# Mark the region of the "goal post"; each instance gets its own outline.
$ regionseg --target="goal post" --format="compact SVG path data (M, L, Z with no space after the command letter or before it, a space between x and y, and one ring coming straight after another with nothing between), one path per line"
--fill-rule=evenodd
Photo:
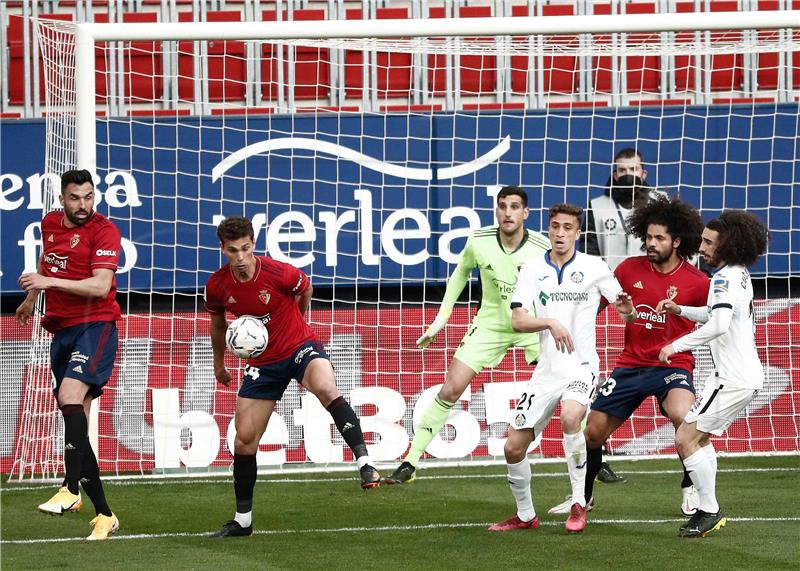
M96 148L94 135L95 99L94 79L95 75L94 47L96 42L147 40L260 40L267 41L316 39L403 38L533 35L593 34L697 31L696 15L677 14L622 14L602 16L509 17L435 20L427 19L341 21L244 22L222 27L212 22L146 24L142 23L97 24L93 23L78 24L75 29L75 82L82 88L76 91L76 130L78 163L92 169L96 162L93 156ZM703 24L703 31L742 29L761 30L793 28L800 25L800 11L748 11L719 14Z
M215 386L207 321L200 296L207 279L222 263L214 228L224 216L246 215L254 221L257 250L308 272L316 291L309 319L330 352L340 389L360 415L372 457L389 465L405 454L425 406L434 397L479 301L479 286L473 279L438 340L422 352L413 343L435 315L468 233L494 223L494 198L504 184L520 185L529 192L529 230L546 231L547 208L558 201L584 205L605 192L615 152L632 146L644 153L648 184L693 203L707 219L725 208L747 208L768 223L774 240L753 271L758 290L756 338L768 378L764 389L716 446L725 453L800 454L800 348L793 339L800 324L800 301L790 286L800 275L798 214L800 174L800 10L714 13L712 18L690 13L457 18L283 21L267 9L259 22L69 24L39 19L47 98L46 180L71 167L96 172L98 208L121 228L124 254L117 281L124 311L115 373L98 404L97 458L104 473L205 472L230 468L235 389ZM499 462L513 404L532 371L514 349L497 368L478 375L429 449L428 462ZM277 406L258 454L259 469L336 469L352 458L326 413L314 398L293 383ZM26 403L15 417L3 420L17 441L12 458L0 458L4 471L19 477L53 477L60 467L59 422L44 366L19 367ZM674 453L674 430L649 399L610 441L613 452L640 457ZM607 311L598 317L598 348L606 375L622 347L623 324ZM554 425L534 452L544 459L561 457L561 433ZM701 387L712 367L707 348L697 351L696 384ZM227 366L241 379L241 362L228 355ZM37 330L34 347L42 365L42 336Z

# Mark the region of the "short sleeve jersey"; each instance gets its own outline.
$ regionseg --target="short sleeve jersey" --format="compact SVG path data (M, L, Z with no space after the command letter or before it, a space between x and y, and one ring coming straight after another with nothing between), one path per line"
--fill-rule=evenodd
M291 356L300 345L316 337L300 312L295 297L305 292L310 287L310 281L306 274L293 266L267 257L256 256L256 268L253 278L246 282L241 282L235 277L228 263L217 271L208 280L205 291L205 310L212 314L223 315L228 311L237 317L248 315L259 319L266 325L269 335L269 342L266 351L257 357L248 361L249 365L258 366L281 361Z
M64 212L59 210L48 213L43 219L41 225L43 249L40 261L40 272L45 276L77 281L93 277L93 270L104 268L117 272L121 248L121 235L118 229L108 218L94 211L87 223L69 229L64 223ZM101 321L115 321L121 317L120 308L116 300L116 279L114 275L108 294L102 298L90 298L52 288L45 291L46 301L45 316L42 321L43 327L52 332L83 323Z
M754 321L753 290L749 271L743 266L725 266L713 275L707 301L708 310L712 313L722 308L732 309L733 315L728 330L710 341L709 345L716 375L726 386L758 390L763 388L764 372L755 344Z
M599 359L596 347L596 318L601 297L613 303L621 288L606 262L599 257L578 252L560 269L552 262L549 251L524 265L520 273L519 282L513 297L512 307L527 307L533 304L538 318L555 318L570 332L575 348L573 353L562 352L557 349L550 330L540 331L541 354L539 363L534 371L533 380L554 380L567 378L580 367L587 368L596 375L599 369Z
M526 231L521 244L512 252L507 252L500 241L500 231L497 226L482 228L474 232L468 240L459 263L471 268L479 268L482 295L479 309L473 320L474 324L491 331L506 333L512 333L510 302L517 282L520 269L526 262L537 257L541 257L550 246L549 242L541 233Z
M645 255L624 260L615 270L615 274L623 290L630 295L638 313L637 320L625 325L624 348L617 360L616 367L635 368L656 366L679 368L692 372L696 361L690 351L674 354L669 364L662 363L658 357L661 348L693 330L696 324L686 318L664 313L656 313L657 303L665 299L671 299L679 305L704 306L708 293L709 281L706 275L686 261L682 261L674 270L666 274L656 271Z

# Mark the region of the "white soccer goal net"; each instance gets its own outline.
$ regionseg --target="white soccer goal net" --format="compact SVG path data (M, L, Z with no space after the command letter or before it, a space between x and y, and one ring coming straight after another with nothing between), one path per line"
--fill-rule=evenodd
M435 314L449 275L470 231L493 223L494 196L502 185L519 185L528 191L531 231L545 229L547 207L559 201L583 205L604 192L616 151L635 146L644 156L650 184L695 204L707 218L726 208L748 208L768 223L773 236L769 251L755 266L757 337L767 385L716 447L734 453L799 453L800 410L800 304L789 285L800 276L798 108L800 81L800 15L787 11L715 15L713 21L691 15L450 19L441 20L79 25L38 21L48 95L48 173L75 167L97 169L100 210L121 228L125 250L117 280L123 307L117 365L99 405L95 444L103 472L205 471L230 466L235 389L215 386L207 321L200 295L208 276L222 264L214 227L223 216L246 215L254 221L258 251L294 264L310 274L316 291L310 320L331 353L340 388L360 414L373 458L392 463L406 453L417 419L435 394L479 300L479 283L468 286L446 329L426 351L413 344ZM513 350L499 367L476 378L429 449L430 458L451 462L499 460L513 403L532 371ZM330 470L351 458L329 416L313 397L293 383L277 406L257 458L262 469L304 465ZM21 408L2 430L16 434L15 452L2 469L16 477L53 476L60 466L59 423L43 358L35 358L19 378ZM673 453L674 430L649 399L611 439L612 451L632 456ZM598 347L606 374L622 346L622 323L605 312L598 319ZM562 455L560 427L548 428L536 453L548 458ZM712 367L707 352L699 351L695 379L700 388ZM240 374L241 363L230 355L228 365ZM692 29L698 21L717 29Z

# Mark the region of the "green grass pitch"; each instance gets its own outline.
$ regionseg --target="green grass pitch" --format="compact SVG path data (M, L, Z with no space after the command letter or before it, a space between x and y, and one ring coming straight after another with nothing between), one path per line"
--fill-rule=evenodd
M361 491L353 474L260 476L256 486L253 537L211 540L205 536L232 517L234 505L231 478L107 481L106 488L110 504L120 518L121 528L110 542L89 543L78 539L88 535L93 510L85 495L83 512L56 517L39 514L35 507L53 493L54 487L2 483L0 563L3 569L331 569L637 569L797 569L800 554L800 457L720 458L717 496L728 518L728 526L700 540L678 539L680 471L676 460L639 461L612 460L613 467L628 478L628 484L596 485L597 508L591 512L585 533L567 536L563 528L564 516L549 516L546 509L564 499L569 482L562 464L533 465L534 502L543 525L539 529L500 533L488 533L486 525L514 514L514 504L506 482L504 466L433 469L422 469L414 484Z

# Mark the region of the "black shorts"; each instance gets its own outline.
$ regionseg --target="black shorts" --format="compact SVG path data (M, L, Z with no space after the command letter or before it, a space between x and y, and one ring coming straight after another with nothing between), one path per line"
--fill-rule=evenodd
M611 375L599 388L597 398L591 406L591 410L597 410L622 419L628 419L647 397L653 396L657 398L662 415L667 416L662 403L671 389L685 389L695 394L692 372L679 368L653 367L642 367L640 368L615 368Z
M93 398L99 397L103 392L103 387L111 376L118 347L118 334L115 322L89 322L61 329L54 334L50 348L51 369L54 376L53 390L56 395L64 378L74 378L89 386L89 395Z
M257 367L248 365L245 369L242 383L238 393L240 397L265 400L279 401L292 379L302 382L305 371L311 361L318 358L330 359L321 342L316 339L305 343L298 347L292 356L281 361Z

